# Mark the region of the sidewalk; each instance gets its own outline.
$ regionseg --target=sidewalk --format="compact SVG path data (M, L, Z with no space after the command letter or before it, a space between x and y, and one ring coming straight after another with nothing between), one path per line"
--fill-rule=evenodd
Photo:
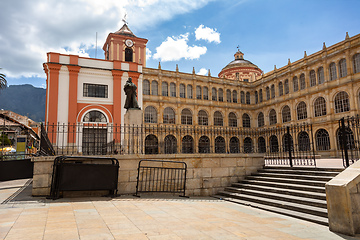
M26 188L22 187L29 183L26 179L0 183L0 239L52 239L134 239L138 240L145 239L243 239L253 240L258 239L264 240L273 239L324 239L328 240L337 239L360 239L360 237L350 237L330 232L327 227L320 225L272 213L249 207L211 198L170 198L166 199L154 198L137 198L130 196L121 196L117 198L78 198L51 200L43 198L33 198L28 195L31 185Z

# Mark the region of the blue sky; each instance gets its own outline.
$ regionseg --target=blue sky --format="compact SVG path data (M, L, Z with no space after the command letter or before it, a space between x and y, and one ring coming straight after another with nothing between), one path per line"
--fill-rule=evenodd
M95 33L98 32L98 43L97 58L103 58L102 46L109 32L114 32L122 26L122 19L126 12L128 25L136 36L149 39L147 46L150 54L147 60L147 67L156 68L160 60L163 69L174 70L177 63L180 71L191 73L194 66L196 73L203 74L209 69L214 77L232 60L238 45L244 54L244 58L259 66L264 72L273 71L274 66L281 67L287 64L288 60L295 61L302 58L305 50L309 55L322 49L323 41L328 46L344 40L346 32L353 36L360 33L360 0L243 0L225 0L221 1L211 0L106 0L102 1L92 0L47 0L16 0L1 2L2 15L0 17L0 70L7 75L8 85L21 84L31 84L37 87L45 87L45 75L41 65L46 59L46 52L52 51L91 57L95 57Z

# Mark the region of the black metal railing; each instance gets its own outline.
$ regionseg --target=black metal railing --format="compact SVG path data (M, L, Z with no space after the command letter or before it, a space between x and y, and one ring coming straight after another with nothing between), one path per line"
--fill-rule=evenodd
M292 125L288 126L269 129L265 131L264 137L268 138L268 144L265 156L265 165L271 166L272 165L281 165L293 167L294 166L316 166L315 153L312 128L312 124L302 124L300 125Z
M352 117L343 118L339 120L339 130L337 135L338 144L342 153L343 163L344 167L348 167L355 162L359 160L360 152L360 138L359 140L360 132L360 116L357 115Z
M187 154L200 153L244 153L248 154L257 153L266 153L267 164L276 164L285 160L291 165L314 165L314 145L311 125L307 124L297 125L293 125L286 127L263 128L257 129L245 128L207 126L195 126L152 124L138 126L130 125L118 125L99 123L94 123L88 124L78 123L76 124L49 124L44 127L46 131L50 142L51 142L56 155L103 155L126 154L172 154L183 153Z
M167 193L180 194L181 197L185 197L187 164L185 162L173 161L147 160L140 160L138 166L138 172L137 179L136 192L135 196L139 196L139 193Z

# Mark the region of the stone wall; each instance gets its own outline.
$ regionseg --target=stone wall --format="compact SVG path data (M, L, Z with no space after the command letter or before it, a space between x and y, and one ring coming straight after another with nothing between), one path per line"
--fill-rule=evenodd
M360 234L360 160L346 169L326 184L326 193L328 213L329 223L329 227L331 231L348 235Z
M245 176L253 173L264 166L264 158L262 154L179 154L175 155L122 155L108 156L118 158L120 167L119 172L118 186L119 194L134 194L136 190L137 172L138 162L143 159L183 161L187 164L187 172L186 195L191 196L208 196L213 195L233 183L243 179ZM33 188L32 194L35 196L48 196L50 192L53 164L55 157L38 157L33 159L34 165Z

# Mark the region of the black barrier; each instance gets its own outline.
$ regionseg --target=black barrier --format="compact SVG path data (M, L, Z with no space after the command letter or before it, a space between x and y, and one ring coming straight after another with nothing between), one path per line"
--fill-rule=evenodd
M138 172L137 179L136 192L135 196L139 197L138 193L179 193L181 197L185 197L187 164L185 162L173 161L149 160L140 160L138 166Z
M20 160L8 160L0 161L0 181L6 181L20 179L32 178L33 176L33 167L34 165L32 161L31 163L31 159L22 159Z
M113 158L87 157L62 156L55 158L54 163L52 181L50 194L50 198L55 199L59 198L62 191L88 191L107 190L109 191L109 195L113 197L117 195L118 174L119 168L119 163L117 159Z

